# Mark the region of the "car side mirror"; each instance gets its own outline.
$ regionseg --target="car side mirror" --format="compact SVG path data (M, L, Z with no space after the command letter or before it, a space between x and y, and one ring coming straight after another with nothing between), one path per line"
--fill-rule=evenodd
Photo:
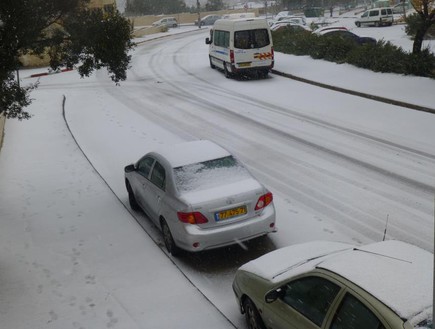
M127 166L124 168L125 173L127 173L135 171L136 169L134 165L135 164L131 164Z
M265 302L267 303L271 303L277 300L281 295L281 289L276 289L278 290L273 290L269 292L265 295Z
M205 39L205 43L209 45L210 44L211 44L210 38L208 37Z

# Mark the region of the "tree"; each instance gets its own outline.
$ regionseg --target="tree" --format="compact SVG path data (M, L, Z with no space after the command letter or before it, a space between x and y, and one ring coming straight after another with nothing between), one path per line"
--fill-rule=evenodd
M216 11L224 9L224 4L222 0L207 0L207 2L205 6L207 12L208 11Z
M127 0L126 7L126 13L130 15L150 15L171 14L183 12L186 10L186 3L182 0Z
M116 9L105 11L98 9L90 9L86 6L87 0L1 0L0 5L0 77L1 81L0 92L0 113L4 113L7 118L29 119L31 115L23 109L31 103L30 92L36 85L21 87L14 77L16 71L21 67L20 56L28 54L39 55L48 53L50 57L50 65L52 69L56 70L63 66L70 68L76 66L79 73L82 77L90 75L94 70L106 67L110 74L112 80L117 83L126 79L126 73L131 57L128 53L132 47L130 22L122 16Z
M426 33L429 29L435 22L435 0L411 0L411 3L420 18L420 21L417 27L415 37L414 35L413 52L415 55L421 53L423 41Z

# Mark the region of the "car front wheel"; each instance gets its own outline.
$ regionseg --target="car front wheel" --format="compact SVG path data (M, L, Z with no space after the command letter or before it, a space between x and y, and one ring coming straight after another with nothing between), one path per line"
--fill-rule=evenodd
M140 208L136 200L133 192L129 182L127 180L126 182L126 186L128 194L130 207L134 210L136 211L140 210Z
M181 251L174 241L171 233L169 227L164 219L162 219L161 221L161 225L165 246L166 248L170 254L175 257L179 256L179 255Z
M265 329L264 323L263 322L256 307L250 298L247 297L244 301L243 303L243 307L245 311L245 315L246 321L247 324L249 329Z

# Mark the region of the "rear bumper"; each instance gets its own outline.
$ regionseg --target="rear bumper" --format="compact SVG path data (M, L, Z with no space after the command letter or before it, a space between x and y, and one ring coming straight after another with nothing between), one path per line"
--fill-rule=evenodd
M275 224L275 210L273 205L268 205L260 215L240 222L214 228L203 229L197 225L192 225L188 224L184 225L184 232L178 236L174 236L175 243L181 248L192 252L196 252L205 250L218 248L239 243L274 232L276 231Z
M231 67L231 73L238 74L238 73L249 72L265 71L265 70L269 71L273 69L274 65L274 61L272 60L270 64L266 65L259 65L247 67L236 67L236 65L232 64Z

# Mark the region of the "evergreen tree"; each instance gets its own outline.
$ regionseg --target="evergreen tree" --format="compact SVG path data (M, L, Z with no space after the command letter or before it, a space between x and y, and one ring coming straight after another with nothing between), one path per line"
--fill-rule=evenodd
M224 4L222 0L207 0L207 2L205 6L207 12L208 11L216 11L224 9Z
M40 55L47 52L50 56L50 66L55 70L64 65L70 68L76 65L80 76L89 76L94 70L104 67L108 69L112 80L116 83L126 79L126 73L130 60L128 52L132 47L130 23L115 9L104 12L100 9L88 9L86 5L87 0L1 0L0 5L0 113L4 113L7 118L27 119L31 116L23 109L31 103L30 91L38 86L21 87L14 77L14 73L21 67L19 56L29 54Z

